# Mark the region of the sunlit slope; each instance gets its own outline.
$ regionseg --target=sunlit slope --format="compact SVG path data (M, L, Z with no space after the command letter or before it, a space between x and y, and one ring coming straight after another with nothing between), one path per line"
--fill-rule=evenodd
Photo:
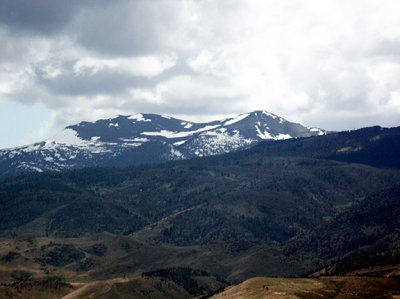
M212 299L247 299L270 298L397 298L400 294L399 290L400 284L394 278L354 277L328 277L319 279L301 278L274 278L256 277L234 286L229 287L223 292L213 296Z

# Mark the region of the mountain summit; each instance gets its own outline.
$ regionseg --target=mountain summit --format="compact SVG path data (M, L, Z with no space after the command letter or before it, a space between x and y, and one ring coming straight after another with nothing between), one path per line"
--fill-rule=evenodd
M137 114L129 116L120 115L114 118L100 120L93 122L83 122L68 127L48 140L30 145L11 149L0 150L0 178L28 171L53 171L94 166L115 166L119 167L171 160L192 158L227 153L248 148L263 140L274 140L321 135L326 132L317 128L305 127L299 124L290 122L274 114L264 111L255 111L250 113L241 114L235 117L207 123L197 123L155 114Z

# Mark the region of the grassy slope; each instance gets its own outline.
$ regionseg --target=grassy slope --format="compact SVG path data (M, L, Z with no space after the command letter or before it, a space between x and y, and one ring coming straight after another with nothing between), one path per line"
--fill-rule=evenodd
M275 298L364 298L368 297L391 298L396 295L400 295L399 287L400 283L392 278L366 277L325 277L320 279L302 278L275 278L258 277L247 280L238 285L229 287L223 292L210 298L219 299L225 298L238 299Z
M45 280L39 280L41 281L36 281L20 282L7 285L0 285L0 298L41 298L45 299L56 298L60 298L72 292L74 289L72 285L68 284Z
M97 281L86 284L82 287L68 294L64 299L81 298L139 298L137 299L146 298L178 298L187 298L192 297L187 291L178 285L171 281L167 281L159 279L146 279L139 277L127 279L117 279L105 281Z

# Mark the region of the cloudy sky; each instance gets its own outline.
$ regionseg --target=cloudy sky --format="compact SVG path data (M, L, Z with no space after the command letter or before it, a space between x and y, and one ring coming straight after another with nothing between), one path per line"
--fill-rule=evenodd
M213 120L255 110L266 110L282 116L288 120L332 130L352 129L370 125L400 126L400 1L396 0L217 0L34 0L0 0L0 149L46 139L66 125L82 121L143 112L161 113L195 121Z

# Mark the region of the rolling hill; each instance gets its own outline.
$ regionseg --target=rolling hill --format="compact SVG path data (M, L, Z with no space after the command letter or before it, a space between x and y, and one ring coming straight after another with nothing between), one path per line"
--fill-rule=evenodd
M390 251L400 247L400 222L399 215L400 185L399 152L400 128L387 129L375 127L312 137L261 143L250 149L229 154L127 168L90 168L62 172L32 173L0 180L0 201L2 208L0 216L0 279L10 283L18 273L27 273L37 280L50 274L65 278L70 282L85 282L140 276L144 273L170 273L171 269L192 269L188 273L207 273L213 280L197 277L193 286L204 284L203 294L215 292L221 287L257 276L297 276L328 265L333 261L355 252ZM165 274L171 279L175 274Z

